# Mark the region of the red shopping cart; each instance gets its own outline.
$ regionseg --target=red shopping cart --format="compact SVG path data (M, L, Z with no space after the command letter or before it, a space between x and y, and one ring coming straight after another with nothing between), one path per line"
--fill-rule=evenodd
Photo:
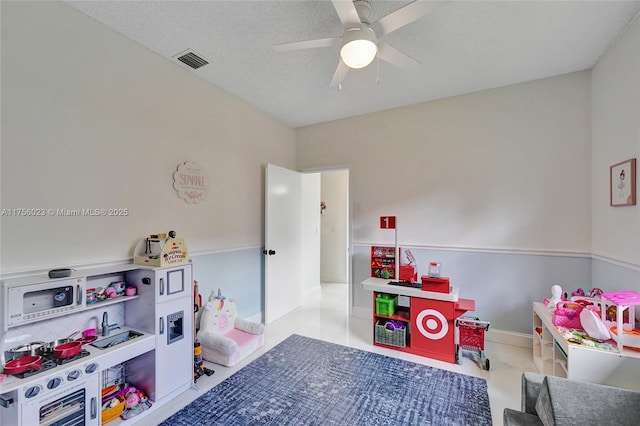
M490 361L485 356L484 350L485 348L484 341L485 333L488 329L490 324L488 321L482 321L477 318L465 317L463 316L456 320L456 327L458 331L458 342L456 345L456 363L460 365L460 360L461 350L472 351L479 355L481 367L485 370L490 370Z

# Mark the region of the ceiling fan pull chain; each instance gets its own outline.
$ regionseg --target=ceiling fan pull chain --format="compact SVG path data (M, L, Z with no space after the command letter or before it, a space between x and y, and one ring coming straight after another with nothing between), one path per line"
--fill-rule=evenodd
M376 55L376 84L380 85L379 84L380 81L379 76L379 65L380 61L379 54L379 49L378 52Z

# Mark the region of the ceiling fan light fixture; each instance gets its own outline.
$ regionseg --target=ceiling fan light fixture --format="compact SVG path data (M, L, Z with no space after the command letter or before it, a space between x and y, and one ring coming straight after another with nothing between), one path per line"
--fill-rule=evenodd
M365 67L371 63L375 57L378 51L377 42L377 38L373 30L365 24L358 28L354 28L346 31L343 38L340 50L340 56L342 60L348 67L356 69Z

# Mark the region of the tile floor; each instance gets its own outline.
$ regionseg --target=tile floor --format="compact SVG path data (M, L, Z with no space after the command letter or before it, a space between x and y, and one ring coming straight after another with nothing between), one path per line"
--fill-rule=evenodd
M520 376L525 371L536 371L532 361L531 349L523 348L490 342L486 342L485 354L490 361L491 367L490 371L483 370L471 354L464 352L460 365L452 364L378 347L374 347L371 342L372 336L372 321L348 316L348 286L344 284L322 284L322 298L304 306L267 326L265 334L265 345L258 351L234 367L230 368L204 362L206 366L216 371L211 377L203 376L197 380L198 390L188 390L140 420L140 424L148 425L157 424L190 402L203 394L229 376L292 334L297 334L387 355L426 365L487 379L493 421L494 425L502 425L502 412L505 407L520 408Z

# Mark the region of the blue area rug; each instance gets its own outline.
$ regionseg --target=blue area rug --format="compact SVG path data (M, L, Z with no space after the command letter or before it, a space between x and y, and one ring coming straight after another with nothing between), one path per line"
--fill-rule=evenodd
M272 349L163 422L162 426L226 425L368 425L491 425L491 415L486 380L417 364L369 352L296 335L292 335Z

